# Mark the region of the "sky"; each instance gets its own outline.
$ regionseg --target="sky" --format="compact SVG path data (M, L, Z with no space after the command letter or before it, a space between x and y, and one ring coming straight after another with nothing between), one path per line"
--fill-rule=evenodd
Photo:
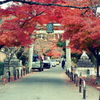
M5 9L13 4L16 5L16 4L11 1L10 2L0 5L1 8ZM5 0L0 0L1 1L7 1ZM20 2L19 5L21 4Z
M13 3L11 2L10 2L0 5L1 8L5 9ZM5 0L0 0L0 1L4 1Z

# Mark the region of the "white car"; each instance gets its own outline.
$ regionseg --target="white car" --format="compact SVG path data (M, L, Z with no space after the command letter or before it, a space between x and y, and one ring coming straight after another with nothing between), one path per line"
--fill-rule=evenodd
M56 66L56 61L53 59L51 59L51 66L54 67Z
M33 56L32 69L38 69L39 71L43 71L43 61L38 59L38 57L37 56Z
M51 65L50 60L43 60L43 68L47 68L50 69Z

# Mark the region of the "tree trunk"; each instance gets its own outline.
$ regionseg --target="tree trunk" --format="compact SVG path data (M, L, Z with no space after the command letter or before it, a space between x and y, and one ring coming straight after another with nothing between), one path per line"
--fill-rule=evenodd
M97 49L97 58L96 56L97 64L97 78L99 78L99 51Z
M91 50L91 52L94 56L96 59L97 71L97 78L99 78L99 50L100 49L96 48L89 47L90 48L88 48L90 52Z

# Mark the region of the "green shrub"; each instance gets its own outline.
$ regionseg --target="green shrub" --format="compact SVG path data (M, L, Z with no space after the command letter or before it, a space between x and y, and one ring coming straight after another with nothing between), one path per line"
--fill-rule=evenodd
M4 74L4 63L2 62L0 62L0 76Z
M24 55L23 54L20 58L21 61L22 59L22 65L24 66L26 62L26 56Z

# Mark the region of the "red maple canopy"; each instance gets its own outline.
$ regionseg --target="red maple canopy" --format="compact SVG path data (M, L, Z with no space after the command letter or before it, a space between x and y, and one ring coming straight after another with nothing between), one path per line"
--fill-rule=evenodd
M36 25L38 24L42 24L40 25L46 24L50 22L55 23L60 23L65 26L64 27L65 32L63 36L64 36L64 40L70 38L71 42L70 43L72 48L77 49L84 49L89 47L87 46L98 47L99 47L99 27L100 29L99 25L100 19L97 19L95 15L94 14L94 10L92 9L90 9L91 3L95 7L98 2L99 1L95 0L91 2L87 0L30 0L29 2L24 0L23 4L20 4L16 1L18 0L14 0L17 5L11 5L13 6L6 8L8 9L0 9L0 18L11 17L11 19L4 20L4 21L0 27L0 44L3 44L7 46L18 46L22 45L26 46L32 43L32 38L31 40L30 35L35 34L37 34L33 31L36 30Z

